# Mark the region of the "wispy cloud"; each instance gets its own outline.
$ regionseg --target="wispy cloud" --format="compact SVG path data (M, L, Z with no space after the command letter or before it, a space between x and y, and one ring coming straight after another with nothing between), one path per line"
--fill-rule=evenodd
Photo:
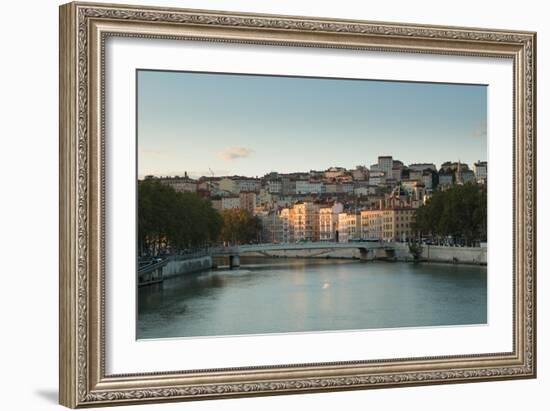
M244 147L231 147L226 149L219 153L219 155L223 160L228 161L236 160L236 159L249 157L254 151L252 149Z

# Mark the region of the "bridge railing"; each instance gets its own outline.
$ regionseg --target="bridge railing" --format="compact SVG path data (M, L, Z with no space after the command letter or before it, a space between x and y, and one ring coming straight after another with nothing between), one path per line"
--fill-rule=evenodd
M258 251L285 250L312 249L332 248L336 249L341 248L367 248L371 249L378 248L392 248L394 243L368 241L362 242L352 242L348 243L332 242L326 242L320 241L318 242L284 243L269 243L247 244L223 247L214 247L210 249L211 254L227 255Z
M138 263L138 274L142 274L148 272L153 271L163 266L168 263L168 258L164 258L162 259L154 259L147 262Z

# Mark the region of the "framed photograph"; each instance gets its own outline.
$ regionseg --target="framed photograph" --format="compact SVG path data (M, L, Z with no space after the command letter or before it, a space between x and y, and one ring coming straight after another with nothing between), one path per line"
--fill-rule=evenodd
M220 398L528 378L536 377L535 99L536 33L512 31L83 3L60 6L60 404L71 407Z

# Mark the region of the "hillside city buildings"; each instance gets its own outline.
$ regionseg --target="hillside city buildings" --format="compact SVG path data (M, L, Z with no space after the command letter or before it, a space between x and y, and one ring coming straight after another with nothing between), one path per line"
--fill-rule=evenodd
M487 184L487 161L479 161L473 164L473 168L462 162L444 162L438 169L434 163L415 163L407 165L391 156L379 156L377 162L369 167L359 166L353 169L334 167L321 171L286 173L271 172L260 178L256 177L235 176L190 178L187 173L182 177L163 177L147 176L146 179L156 179L180 192L191 192L210 199L214 208L220 211L228 209L244 209L259 218L262 224L261 242L284 243L306 241L329 241L344 242L371 239L378 239L386 241L406 241L414 236L412 229L417 209L428 200L434 190L444 190L455 185L470 183Z

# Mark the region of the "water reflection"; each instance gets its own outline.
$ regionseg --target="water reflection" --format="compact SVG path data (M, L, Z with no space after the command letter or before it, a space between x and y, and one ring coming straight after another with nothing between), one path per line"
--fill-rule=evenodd
M162 283L140 288L138 294L138 338L185 337L358 329L469 324L482 324L487 322L486 267L450 265L371 262L367 263L351 260L262 259L242 259L243 266L237 270L221 269L167 279Z

